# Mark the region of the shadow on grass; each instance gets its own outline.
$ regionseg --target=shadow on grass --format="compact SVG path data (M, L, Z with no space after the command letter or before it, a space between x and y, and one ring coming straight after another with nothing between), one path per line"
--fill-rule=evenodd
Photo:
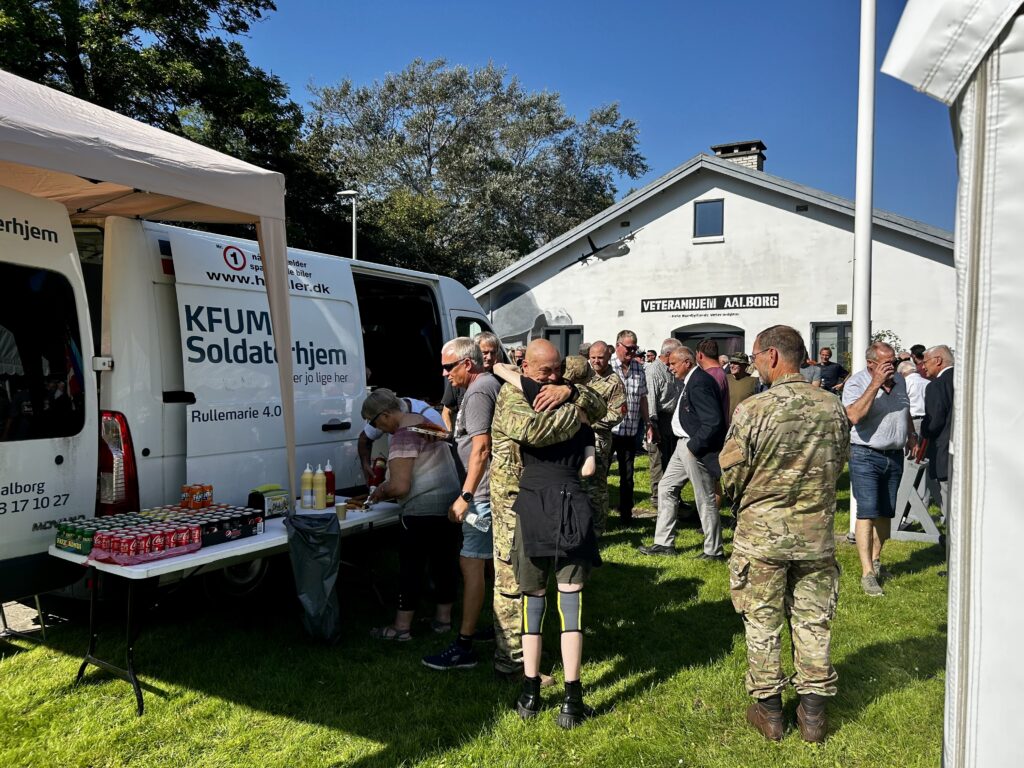
M390 607L382 609L361 577L343 574L341 586L346 633L333 649L315 645L304 636L289 572L280 573L256 603L205 605L200 583L163 595L157 608L148 612L136 650L137 666L148 690L166 688L156 696L146 693L147 718L172 717L178 699L192 690L244 707L320 726L372 742L375 752L348 758L346 764L363 768L414 763L474 741L509 714L519 686L493 677L489 664L494 645L478 645L482 663L473 671L441 674L421 666L420 657L444 648L453 636L439 636L415 623L413 641L400 644L377 644L366 636L371 625L391 618L397 566L393 552L372 552L367 548L357 556L370 559L380 571L378 582ZM696 602L701 580L686 576L662 578L662 563L640 564L610 562L596 572L587 595L586 625L593 628L586 641L585 664L606 662L597 680L584 667L584 680L606 706L622 702L692 666L712 664L731 651L734 636L743 630L728 601ZM112 604L100 638L99 655L119 665L124 659L123 627ZM68 624L52 634L48 646L78 659L84 651L88 633L83 626ZM84 687L75 689L71 680L55 689L59 696L79 696L86 708L94 684L110 679L99 671L90 671ZM130 687L118 681L116 695L124 698L125 719L135 716ZM548 617L545 649L557 657L557 622ZM610 697L601 695L601 689L616 689Z
M937 626L939 633L907 639L900 642L879 642L864 647L846 657L836 664L839 680L839 688L834 707L834 718L837 725L857 720L864 709L877 699L905 687L915 681L929 679L945 668L947 641L944 627ZM791 704L795 712L796 701Z
M887 563L888 569L896 576L913 574L945 564L945 551L943 547L937 544L914 549L907 558L901 561L892 561Z

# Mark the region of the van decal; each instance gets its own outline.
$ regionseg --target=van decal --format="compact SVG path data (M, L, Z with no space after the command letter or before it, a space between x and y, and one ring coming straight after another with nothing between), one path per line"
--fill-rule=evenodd
M57 233L52 230L31 225L27 219L22 222L14 218L8 219L4 219L0 218L0 230L8 234L12 234L26 241L30 240L39 240L52 243L59 243L59 238Z
M187 363L247 363L257 365L272 365L277 363L276 347L268 340L257 341L249 337L261 334L268 337L272 336L269 311L185 303L182 308L186 331L203 333L225 332L239 338L223 337L211 339L195 333L184 340L188 352ZM347 351L342 347L319 347L313 342L296 339L291 348L294 356L294 363L297 368L312 371L317 366L347 366Z

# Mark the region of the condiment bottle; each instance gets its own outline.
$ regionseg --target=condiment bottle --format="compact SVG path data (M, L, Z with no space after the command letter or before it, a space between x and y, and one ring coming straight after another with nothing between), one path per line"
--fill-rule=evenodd
M313 509L322 510L326 508L326 476L321 465L319 465L313 477L313 498L314 496Z
M331 508L335 506L336 502L335 498L336 484L335 477L330 460L328 459L325 469L326 491L326 507Z
M313 496L313 472L311 466L307 463L306 467L301 476L300 484L301 490L301 497L300 504L301 508L308 509L313 508L314 499Z

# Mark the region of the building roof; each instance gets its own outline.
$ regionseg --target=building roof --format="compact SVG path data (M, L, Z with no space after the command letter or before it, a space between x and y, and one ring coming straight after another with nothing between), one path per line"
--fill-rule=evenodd
M743 166L737 163L701 153L570 230L557 237L470 289L474 297L479 297L531 268L568 245L610 222L694 173L704 169L738 179L852 217L855 210L854 201ZM921 239L934 244L953 249L953 233L894 213L873 209L873 225Z

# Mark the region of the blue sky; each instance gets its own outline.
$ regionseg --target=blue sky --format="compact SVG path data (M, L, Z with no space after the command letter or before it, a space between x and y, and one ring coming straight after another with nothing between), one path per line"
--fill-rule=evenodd
M253 63L280 76L291 87L293 99L305 105L309 99L307 84L332 85L347 77L362 85L404 68L413 58L441 59L475 68L493 60L531 90L557 91L568 109L583 118L595 106L615 101L640 127L640 148L652 169L645 178L620 182L619 196L656 178L713 144L759 138L767 145L766 171L843 197L854 197L859 17L858 0L702 0L611 2L607 0L520 0L514 3L392 0L278 0L278 11L259 24L243 42ZM952 230L957 166L946 107L881 73L876 82L875 207ZM878 1L877 60L880 65L903 8L901 0Z

